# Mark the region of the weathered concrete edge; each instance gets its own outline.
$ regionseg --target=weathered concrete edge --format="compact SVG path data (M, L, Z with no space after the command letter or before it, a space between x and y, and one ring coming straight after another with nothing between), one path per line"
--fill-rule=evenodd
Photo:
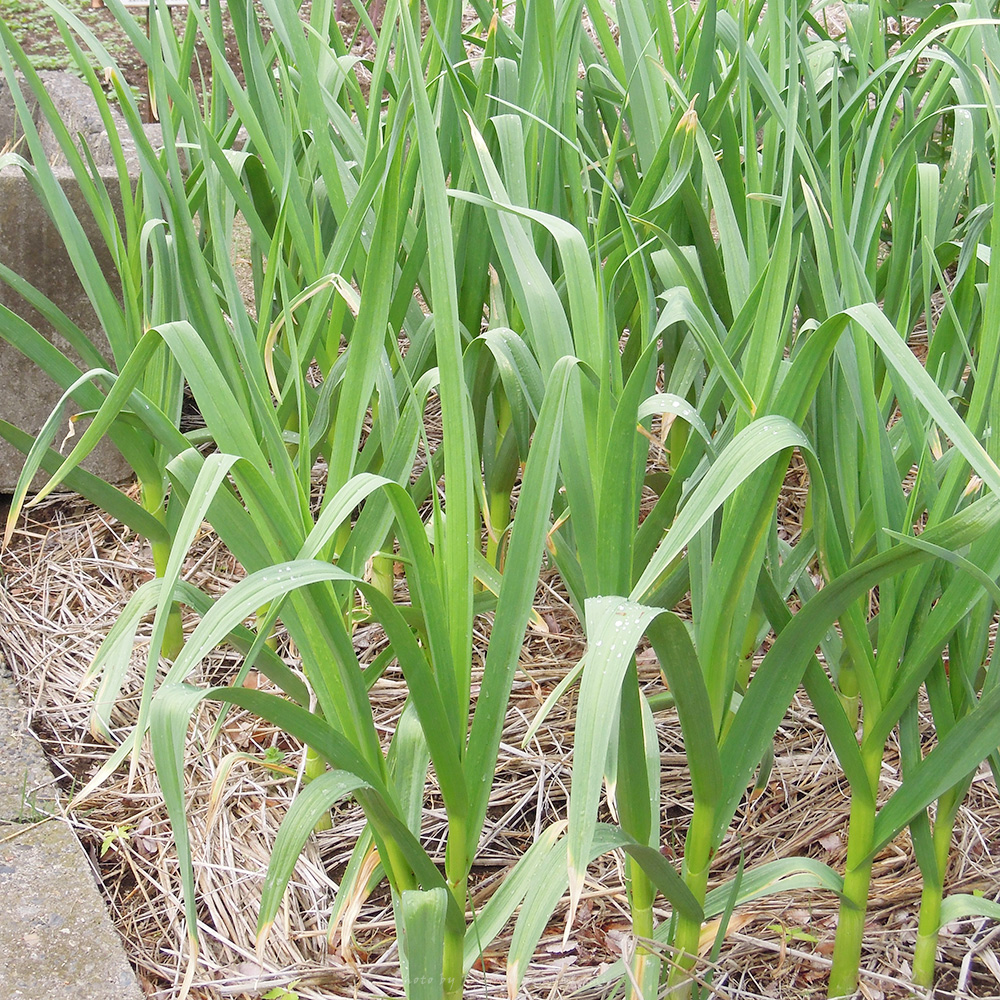
M46 296L78 326L106 358L111 358L109 345L62 242L58 228L35 193L33 181L13 162L0 170L0 260ZM56 137L43 118L40 105L21 78L8 79L0 73L0 150L11 144L18 154L30 157L15 104L15 96L22 97L39 133L41 152L66 196L72 214L79 220L113 289L118 287L114 265L78 182ZM69 72L55 71L39 75L66 128L80 146L85 146L106 186L111 202L120 211L119 179L106 124L89 85ZM32 436L38 433L61 397L62 390L17 349L0 338L0 371L4 383L19 389L0 398L0 416ZM79 357L43 317L10 288L0 282L0 301L85 369ZM132 480L131 466L107 440L103 440L84 462L83 468L114 484ZM129 176L134 186L141 172L136 143L115 107L107 106L113 130L121 146ZM5 442L0 442L0 492L14 492L25 456ZM146 138L156 150L163 143L159 125L145 126ZM56 448L70 426L66 418L55 442ZM39 473L32 484L39 489L48 477ZM63 418L79 409L70 404Z
M0 897L6 902L0 909L0 995L7 1000L141 1000L142 994L99 891L90 863L69 823L55 817L46 821L44 815L56 816L55 782L38 744L27 727L28 713L2 663L0 663Z

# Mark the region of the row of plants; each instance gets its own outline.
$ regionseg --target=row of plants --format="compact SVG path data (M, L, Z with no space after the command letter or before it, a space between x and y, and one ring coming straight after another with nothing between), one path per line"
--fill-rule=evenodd
M833 37L801 0L739 4L518 0L509 11L439 0L420 5L389 0L379 27L356 9L377 44L363 67L340 33L334 3L261 0L271 28L265 35L253 6L229 4L243 75L228 64L218 0L191 7L181 33L155 4L146 34L118 0L106 0L149 69L164 141L151 145L132 95L112 69L107 75L142 164L130 177L92 56L115 63L68 6L47 0L108 125L117 171L103 175L61 124L27 58L1 23L3 74L22 74L59 141L115 265L108 275L45 157L27 106L16 91L27 151L10 152L57 223L110 346L110 355L0 261L0 273L78 352L81 366L3 306L0 335L38 363L93 420L65 459L52 450L62 405L34 442L8 423L0 432L28 455L6 534L8 539L37 470L87 495L151 542L157 576L137 589L95 661L94 729L119 745L80 799L151 740L180 859L193 976L198 948L197 898L184 813L183 754L189 719L206 698L253 710L308 746L308 777L275 842L258 927L267 936L303 842L340 799L354 797L368 818L335 905L385 878L392 893L408 997L456 997L480 952L517 915L506 971L511 997L558 902L569 892L568 936L588 865L603 852L624 851L635 955L617 974L632 997L690 994L706 919L722 916L716 956L732 909L762 895L803 886L838 893L840 909L829 995L856 989L873 857L906 830L924 880L913 984L932 986L939 928L962 915L1000 916L997 902L943 891L956 815L980 765L1000 766L1000 685L989 667L999 571L1000 272L995 272L1000 35L984 2L942 4L894 40L879 6L852 5L845 35ZM588 644L549 703L579 684L568 816L536 841L481 910L470 910L468 884L487 810L509 697L544 555L558 569ZM776 729L803 684L843 770L852 803L845 872L804 857L765 864L708 891L712 860L750 786L766 784ZM679 871L663 856L655 712L674 712L686 749L693 806ZM206 519L247 575L216 599L183 580L185 556ZM142 620L154 616L138 726L122 741L110 723ZM137 503L78 467L105 433L128 460L142 489ZM373 722L371 689L392 661L404 674L410 698L387 745ZM786 542L775 514L792 453L809 469L802 536ZM186 685L204 655L225 641L246 654L232 687ZM449 820L443 859L420 840L429 766ZM657 656L670 696L650 699L639 682L634 650L646 640ZM248 306L233 265L234 225L249 229L254 294ZM351 631L361 619L380 623L390 647L362 664ZM878 784L890 742L901 749L902 781L887 799ZM190 56L199 37L212 53L211 86L193 85ZM474 694L473 619L489 621L490 641ZM280 619L298 652L296 669L277 655L270 637ZM206 426L181 432L184 388L195 400ZM280 694L243 687L249 670L261 670ZM197 628L183 635L180 605L198 612ZM603 796L615 821L597 821ZM672 917L656 922L660 894ZM439 400L440 429L425 418Z

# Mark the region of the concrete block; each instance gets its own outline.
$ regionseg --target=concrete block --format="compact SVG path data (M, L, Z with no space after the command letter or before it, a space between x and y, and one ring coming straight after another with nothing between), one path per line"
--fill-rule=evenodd
M72 829L60 820L38 821L55 811L56 787L40 747L27 728L28 713L0 660L0 901L0 996L5 1000L139 1000L142 996L99 891L89 861Z
M0 665L0 822L28 822L38 817L38 810L51 811L56 799L55 780L45 761L41 748L28 729L28 713L15 688L13 682Z
M92 306L74 270L54 223L37 197L30 181L17 165L0 169L0 260L53 301L74 322L88 335L108 359L110 352ZM0 330L0 417L35 435L62 395L58 387L3 338ZM107 186L113 200L118 187L104 125L88 86L68 72L42 74L47 90L72 134L79 134L107 175ZM85 230L114 289L118 286L113 264L77 182L68 167L51 131L42 122L37 102L29 98L29 108L38 127L46 155L74 211ZM13 147L27 158L27 146L19 140L23 133L14 105L10 81L0 79L0 149ZM50 325L5 283L0 283L0 302L18 314L80 364L80 360ZM97 448L84 467L111 482L123 482L132 477L130 467L107 440ZM0 441L0 493L12 491L23 464L22 454ZM134 175L138 177L138 163L133 152L128 158ZM127 131L120 120L116 126L123 136Z
M123 951L81 847L72 830L62 822L54 821L34 826L0 826L0 897L5 900L0 912L0 994L7 1000L141 1000L142 994Z

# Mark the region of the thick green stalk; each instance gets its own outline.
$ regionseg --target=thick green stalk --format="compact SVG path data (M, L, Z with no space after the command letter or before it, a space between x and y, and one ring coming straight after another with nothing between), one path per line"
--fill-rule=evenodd
M933 985L943 894L941 885L925 881L922 889L917 937L914 954L912 977L913 985L928 988Z
M512 417L510 405L501 387L496 393L497 424L495 453L493 457L494 466L489 477L488 487L489 523L488 527L485 558L490 565L499 567L498 557L502 538L511 521L511 493L516 477L518 458L511 431Z
M619 722L616 794L620 825L624 831L640 843L655 844L659 842L658 801L658 775L659 755L655 747L655 735L645 732L643 707L635 661L631 656L622 687ZM656 891L642 867L631 857L627 859L628 895L634 936L651 940L655 923L652 909ZM639 943L632 960L632 976L631 997L640 1000L656 996L659 977L659 960Z
M308 782L316 779L326 772L327 766L326 760L322 757L311 747L306 746L306 760L304 770L304 780ZM315 825L314 830L320 832L332 829L332 820L329 812L325 812Z
M846 715L853 730L857 731L859 720L859 707L860 689L856 669L853 664L853 659L849 653L844 653L836 679L836 686L837 694Z
M172 660L176 658L184 644L183 628L180 607L177 603L173 603L169 612L160 653L166 658ZM162 490L152 491L141 485L142 506L162 523L166 523L162 500ZM171 543L151 541L155 577L163 578L170 557Z
M688 887L699 903L704 902L712 853L712 835L715 817L715 809L695 800L694 810L685 843L683 876ZM668 981L671 986L677 987L686 980L688 970L693 968L698 954L702 926L701 922L678 913L675 943L678 953L677 963L672 969Z
M462 1000L463 994L464 970L464 934L450 931L446 928L445 932L443 962L443 993L445 1000Z
M179 604L174 603L169 612L161 650L162 655L168 659L174 660L182 648L184 643L183 628ZM170 548L169 543L157 542L151 542L154 565L154 569L156 577L162 577L169 558Z
M394 560L392 554L392 537L390 536L383 548L382 553L378 553L372 556L371 563L371 582L390 602L394 599Z
M467 836L467 825L465 815L449 816L448 844L445 863L448 886L460 910L464 913L468 894L468 873L470 865L466 850ZM464 932L445 926L443 972L444 1000L462 1000L464 977Z
M946 870L957 811L961 803L961 796L949 791L939 802L934 824L933 838L935 873L932 879L924 872L924 884L922 889L917 938L915 947L912 977L914 985L929 989L933 986L943 897L944 874Z
M656 893L649 879L635 860L630 858L626 861L630 885L630 907L633 935L639 938L652 939L654 934L654 924L653 905ZM644 1000L649 996L655 996L659 977L659 962L651 952L640 944L636 949L632 962L632 968L634 983L631 987L630 996L636 1000Z
M489 504L490 529L487 535L485 559L492 566L498 566L498 557L501 541L510 521L510 493L496 491L490 493Z
M417 880L399 844L388 839L379 848L379 852L385 871L398 892L419 887Z
M271 609L270 602L261 606L256 613L256 625L258 632L266 626L266 620ZM265 640L265 646L272 650L277 650L277 637L273 625L269 629L268 634Z
M863 761L869 781L869 787L865 789L853 789L849 825L848 853L828 993L831 998L851 995L856 988L864 930L872 866L871 854L876 813L876 793L881 760L881 748L863 754Z

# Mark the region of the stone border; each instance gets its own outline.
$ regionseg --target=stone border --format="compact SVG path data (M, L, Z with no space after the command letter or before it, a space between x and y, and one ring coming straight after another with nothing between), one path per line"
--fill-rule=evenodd
M29 175L14 163L0 170L0 261L49 298L109 357L110 351L87 294L78 279L56 225L36 195ZM69 72L50 72L39 74L68 131L89 148L113 202L120 201L119 182L104 124L89 85ZM0 417L32 435L37 434L63 394L61 389L0 334L0 382L6 389L0 396ZM115 266L79 186L52 131L43 120L39 106L22 81L14 81L26 99L46 157L75 214L80 221L113 288L118 284ZM0 301L79 364L80 360L46 320L5 283L0 280ZM0 149L11 148L27 158L22 126L17 114L10 81L0 78ZM133 476L130 467L108 441L102 441L83 467L110 482L125 482ZM0 492L12 492L23 464L23 454L4 442L0 442ZM133 183L139 176L139 161L122 120L115 117ZM159 143L159 126L150 126L150 138ZM40 486L45 478L38 476L34 482Z
M27 727L28 714L4 668L0 665L0 897L5 903L0 909L0 993L4 1000L141 1000L143 995L108 914L89 860L70 825L61 819L43 817L55 806L55 784L39 746Z

